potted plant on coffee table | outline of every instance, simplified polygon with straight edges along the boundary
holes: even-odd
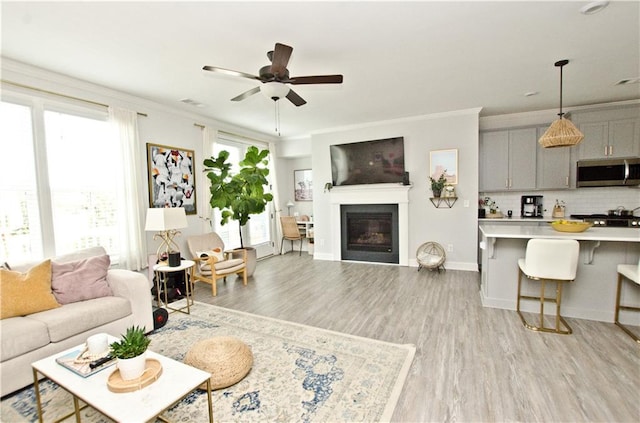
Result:
[[[244,246],[242,234],[243,228],[249,220],[252,214],[258,214],[265,211],[267,203],[273,200],[272,194],[265,191],[269,183],[267,177],[269,173],[267,157],[269,153],[267,149],[261,150],[254,146],[250,146],[247,150],[244,159],[239,162],[240,170],[236,173],[231,172],[232,164],[228,161],[229,152],[225,150],[221,151],[217,157],[211,157],[204,160],[205,171],[210,183],[210,204],[212,208],[218,208],[221,212],[221,225],[227,224],[230,219],[237,220],[239,224],[239,231],[241,248],[247,249],[247,276],[251,276],[255,270],[256,258],[255,249]]]
[[[121,376],[123,380],[130,380],[138,378],[144,373],[146,362],[146,351],[151,340],[145,335],[144,328],[133,326],[127,329],[121,340],[110,344],[110,355],[118,359],[117,364]]]

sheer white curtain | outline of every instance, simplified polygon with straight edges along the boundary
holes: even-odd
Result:
[[[274,223],[275,229],[275,244],[278,248],[278,254],[280,254],[279,243],[282,238],[282,228],[280,222],[280,217],[283,211],[277,208],[280,203],[279,198],[279,190],[277,182],[278,178],[276,172],[277,149],[275,142],[270,142],[269,145],[270,156],[269,165],[271,188],[271,192],[273,196],[272,204],[275,215]],[[275,254],[275,247],[274,252]]]
[[[146,210],[144,187],[146,183],[145,166],[140,165],[145,162],[141,159],[138,139],[137,112],[114,107],[109,107],[109,118],[114,135],[119,142],[123,172],[117,176],[120,188],[118,192],[118,205],[117,209],[119,214],[120,242],[120,255],[119,259],[120,267],[131,270],[140,270],[147,267],[146,244],[144,233],[143,215]]]
[[[213,210],[210,205],[210,185],[205,173],[201,171],[196,176],[196,180],[200,187],[201,187],[199,191],[202,195],[198,195],[199,199],[198,210],[202,210],[200,216],[202,219],[204,232],[211,232],[214,226],[212,224],[211,220],[213,217]],[[213,147],[216,141],[217,135],[217,131],[209,126],[204,126],[202,130],[202,147],[203,155],[202,162],[206,158],[212,157]]]

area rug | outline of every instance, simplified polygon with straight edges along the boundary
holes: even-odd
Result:
[[[214,418],[216,422],[371,422],[390,420],[415,353],[414,345],[400,345],[354,336],[231,310],[196,302],[189,315],[174,313],[170,315],[167,325],[151,335],[151,350],[180,361],[192,345],[200,340],[216,336],[234,336],[249,345],[254,355],[254,363],[250,372],[240,383],[213,392]],[[28,388],[2,400],[2,422],[17,422],[38,421],[33,388]],[[199,422],[208,420],[206,394],[197,390],[167,411],[166,417],[175,422]],[[70,411],[72,404],[70,395],[50,381],[41,381],[45,421],[53,421]],[[105,417],[89,407],[83,410],[82,422],[111,422]]]

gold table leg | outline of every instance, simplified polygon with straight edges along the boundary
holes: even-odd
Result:
[[[43,423],[42,407],[40,394],[39,385],[37,374],[37,369],[33,368],[34,385],[34,389],[36,398],[37,408],[38,418],[40,423]]]

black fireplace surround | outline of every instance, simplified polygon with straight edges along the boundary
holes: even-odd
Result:
[[[347,260],[399,264],[398,204],[363,204],[361,205],[341,205],[341,260]]]

